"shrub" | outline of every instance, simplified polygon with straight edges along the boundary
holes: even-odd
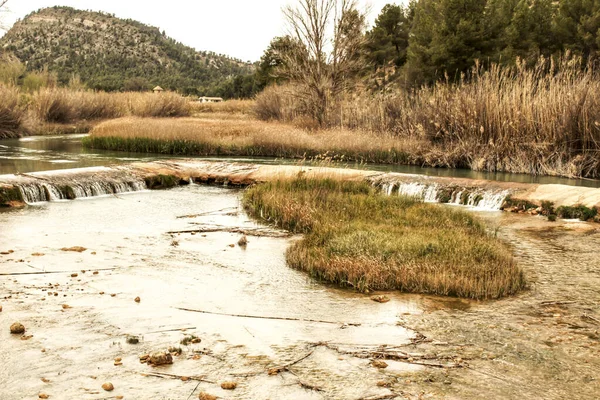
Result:
[[[0,139],[7,138],[12,138],[19,137],[23,130],[24,109],[19,104],[19,93],[17,89],[0,85]]]

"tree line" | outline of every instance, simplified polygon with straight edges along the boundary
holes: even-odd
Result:
[[[344,35],[361,44],[360,49],[352,49],[353,54],[363,62],[359,72],[374,88],[381,89],[394,82],[410,87],[428,84],[441,79],[453,81],[468,73],[476,63],[514,65],[518,62],[532,66],[542,57],[548,58],[568,52],[573,56],[580,56],[589,61],[597,61],[600,49],[600,0],[411,0],[407,5],[389,4],[384,7],[370,29],[365,28],[364,15],[360,13],[358,3],[345,0],[300,0],[301,11],[310,10],[311,4],[317,11],[321,4],[331,5],[335,3],[338,10],[343,9],[352,26]],[[291,29],[292,35],[275,38],[261,59],[256,74],[256,87],[283,79],[282,66],[288,54],[298,46],[308,48],[306,42],[297,30]],[[340,15],[331,19],[333,24],[347,17]],[[340,33],[333,32],[329,40],[334,41]]]

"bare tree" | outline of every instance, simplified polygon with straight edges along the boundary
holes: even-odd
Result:
[[[283,11],[289,27],[290,35],[297,44],[290,47],[290,51],[283,55],[284,60],[281,71],[289,80],[299,85],[300,90],[299,95],[308,107],[311,114],[320,125],[324,124],[329,103],[352,85],[363,66],[360,54],[364,38],[365,16],[358,10],[356,0],[298,0],[297,6],[287,6]]]
[[[9,1],[7,0],[0,0],[0,30],[4,30],[7,28],[3,25],[2,20],[2,13],[7,11],[6,4]]]

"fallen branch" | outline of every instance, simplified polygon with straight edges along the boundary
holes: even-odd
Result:
[[[33,272],[11,273],[0,273],[0,276],[10,276],[31,275],[36,275],[57,274],[68,274],[76,272],[80,272],[78,271],[48,271],[44,272],[40,271],[41,272]],[[110,271],[120,269],[118,268],[107,268],[105,269],[93,269],[85,270],[89,272],[102,271]]]
[[[195,330],[198,328],[194,327],[185,327],[183,328],[177,328],[166,330],[156,331],[145,333],[148,334],[152,334],[170,332],[184,331],[191,330]]]
[[[335,351],[341,354],[347,355],[358,358],[367,359],[379,359],[397,361],[406,363],[416,365],[434,368],[442,368],[446,369],[453,368],[461,368],[465,365],[456,362],[450,363],[444,363],[434,362],[431,360],[451,360],[455,357],[438,357],[434,355],[411,354],[396,350],[392,351],[387,350],[383,347],[379,347],[377,350],[345,351],[326,342],[312,344],[315,346],[322,346]]]
[[[212,315],[216,315],[233,317],[240,318],[261,319],[274,320],[291,321],[306,322],[328,324],[337,325],[341,325],[341,323],[337,322],[321,320],[305,319],[301,318],[283,317],[256,316],[251,315],[233,314],[214,312],[184,308],[175,307],[175,309],[185,311],[205,314]],[[349,324],[348,325],[359,326],[362,324]]]
[[[259,228],[244,228],[236,227],[214,226],[210,227],[177,231],[170,231],[166,233],[170,235],[181,234],[190,234],[222,232],[231,233],[243,234],[247,236],[262,237],[284,238],[292,236],[289,232],[277,231],[271,229]]]
[[[290,363],[286,364],[282,366],[270,368],[268,371],[269,376],[270,375],[276,375],[284,371],[289,371],[290,367],[297,364],[311,356],[314,352],[314,349],[309,352],[309,353],[302,357]]]
[[[198,214],[179,216],[176,218],[178,219],[196,218],[198,217],[211,215],[222,212],[230,210],[238,210],[238,207],[226,207],[228,208],[224,208],[217,210],[211,211]]]
[[[597,319],[597,318],[590,316],[592,315],[586,314],[584,314],[580,317],[583,319],[591,320],[592,321],[596,323],[596,324],[600,324],[600,320]]]
[[[148,376],[167,379],[176,379],[181,380],[187,378],[187,380],[193,380],[195,381],[216,384],[217,382],[212,381],[204,379],[203,377],[197,376],[188,376],[171,374],[165,373],[156,372],[152,372],[150,373],[139,373],[143,376]]]
[[[375,397],[372,396],[368,397],[362,397],[357,400],[383,400],[394,399],[398,397],[400,395],[396,394],[395,394],[391,393],[393,394],[379,396]]]
[[[540,303],[543,306],[561,305],[565,305],[574,304],[577,302],[573,301],[544,301]]]

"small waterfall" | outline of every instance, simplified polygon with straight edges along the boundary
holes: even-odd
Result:
[[[88,181],[67,181],[56,184],[44,182],[35,182],[20,183],[16,185],[19,189],[25,202],[31,204],[53,201],[65,200],[67,199],[72,200],[78,198],[86,198],[147,190],[146,183],[142,180],[128,180],[120,181],[113,179],[108,180]]]
[[[436,183],[404,182],[387,182],[380,185],[384,194],[391,195],[396,194],[416,198],[428,203],[445,203],[466,206],[483,210],[500,210],[506,198],[509,196],[510,192],[506,190],[500,190],[480,188],[473,188],[469,189],[452,186],[444,186]]]

